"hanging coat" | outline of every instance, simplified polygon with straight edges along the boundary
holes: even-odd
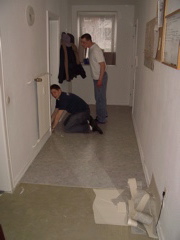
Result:
[[[61,43],[60,52],[60,62],[58,80],[59,78],[59,83],[61,83],[65,80],[70,81],[75,77],[75,78],[79,75],[83,78],[87,77],[86,76],[86,74],[79,60],[78,52],[77,48],[74,43],[74,38],[72,34],[70,34],[62,33]]]

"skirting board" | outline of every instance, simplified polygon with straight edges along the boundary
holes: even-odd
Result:
[[[136,137],[139,151],[140,153],[141,163],[142,161],[143,170],[144,172],[147,185],[149,186],[150,182],[150,179],[147,168],[145,164],[144,154],[143,151],[139,135],[138,130],[135,119],[133,113],[132,115],[133,124],[134,128]],[[157,229],[159,240],[165,240],[164,235],[163,237],[163,233],[159,222],[159,226],[158,224]]]

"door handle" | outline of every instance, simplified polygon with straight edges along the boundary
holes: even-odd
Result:
[[[34,81],[38,82],[42,82],[42,78],[35,78]]]

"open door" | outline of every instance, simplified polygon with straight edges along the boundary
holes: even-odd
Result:
[[[39,135],[39,139],[40,141],[43,137],[49,130],[51,126],[50,113],[50,105],[49,101],[50,97],[49,88],[50,88],[49,81],[49,74],[47,73],[43,75],[35,79],[35,80],[37,83],[37,94],[38,112],[38,121]]]
[[[0,190],[2,191],[6,191],[11,192],[13,188],[12,183],[12,174],[10,160],[10,151],[8,137],[8,132],[6,116],[6,104],[10,103],[9,102],[8,96],[5,102],[5,93],[4,88],[3,73],[2,54],[1,35],[0,38]]]

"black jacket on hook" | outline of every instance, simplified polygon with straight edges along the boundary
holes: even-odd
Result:
[[[59,78],[59,83],[61,83],[65,80],[70,81],[75,77],[75,78],[79,75],[83,78],[87,77],[86,76],[86,74],[79,60],[79,58],[77,48],[74,44],[74,43],[71,42],[71,44],[67,46],[67,44],[62,42],[61,44],[60,51],[60,62],[58,80]],[[69,34],[70,39],[72,40],[73,35]],[[64,32],[63,34],[65,34]]]

